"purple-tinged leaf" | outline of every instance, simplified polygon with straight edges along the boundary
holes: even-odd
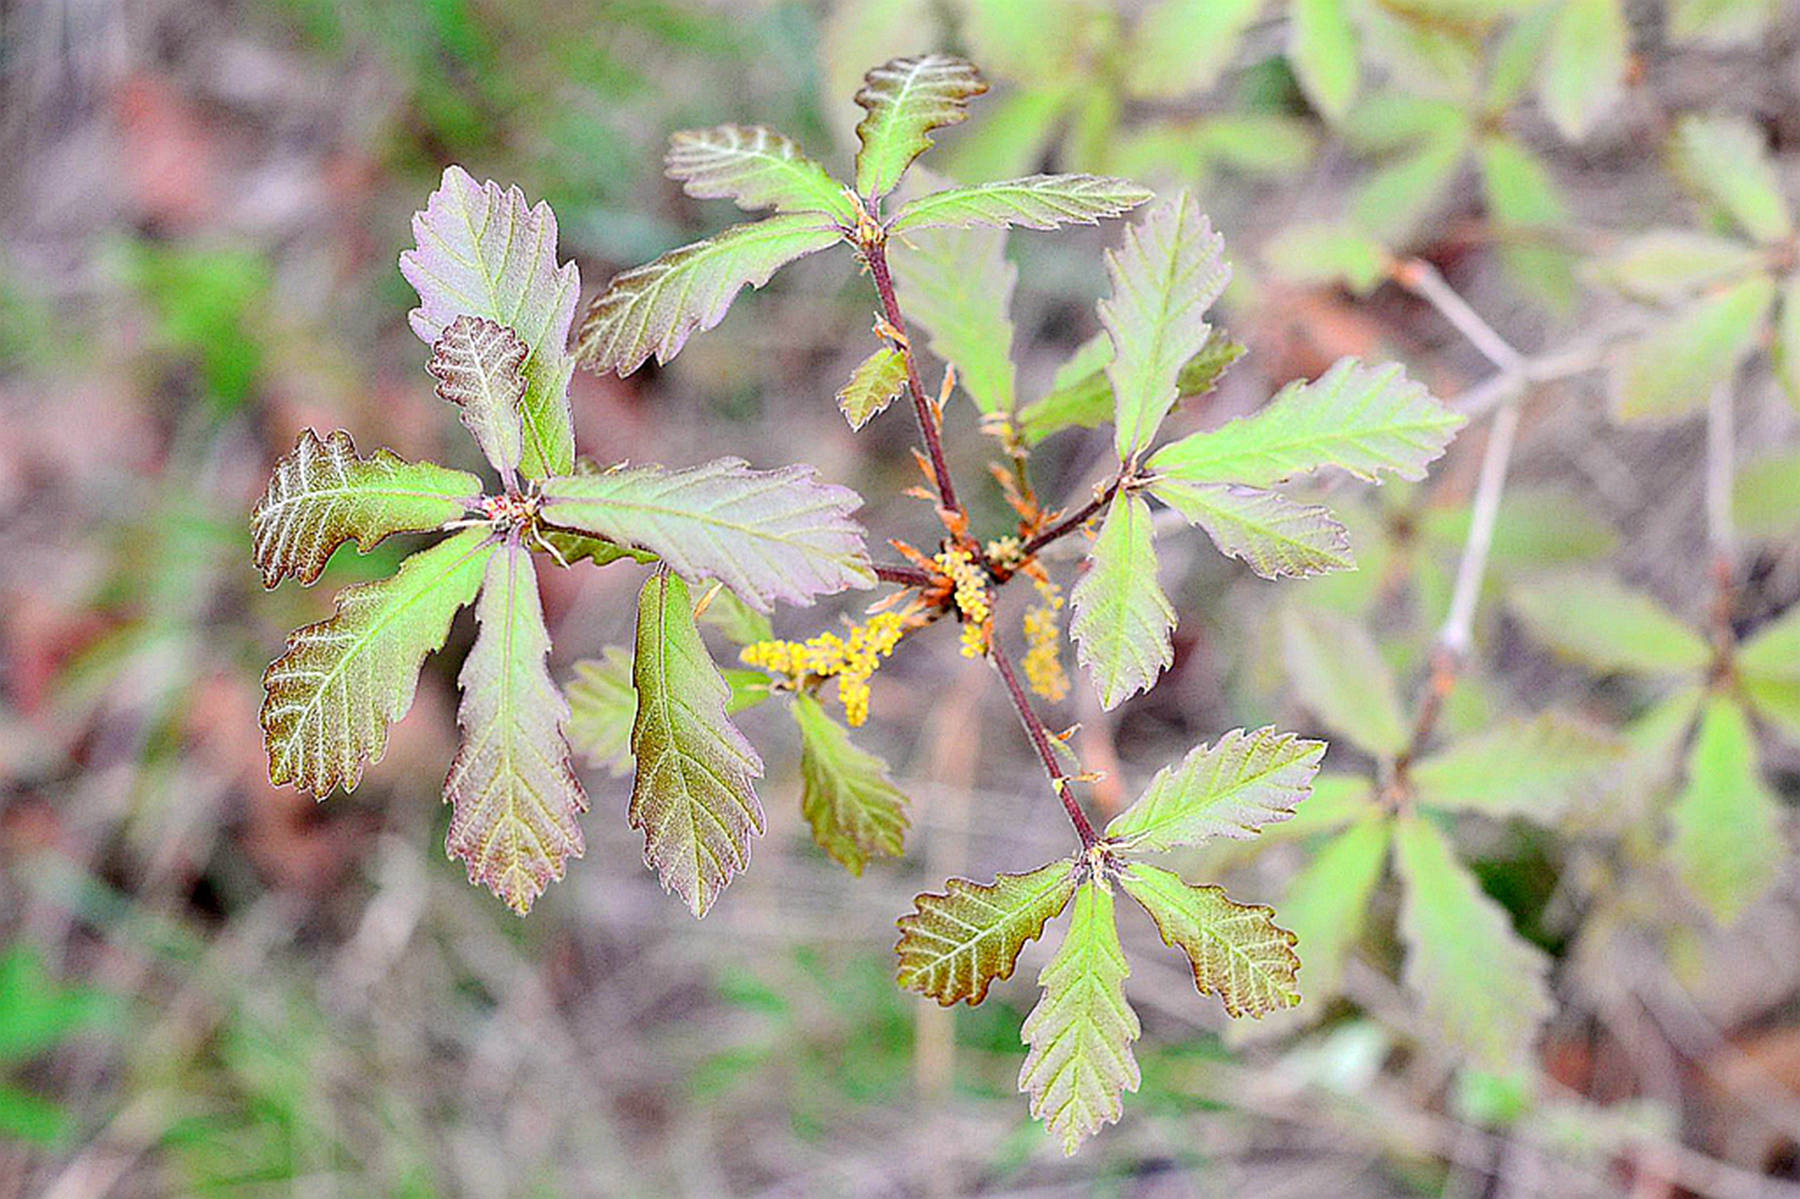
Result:
[[[459,406],[461,419],[495,469],[510,480],[520,463],[522,447],[520,405],[527,389],[522,369],[530,348],[511,328],[483,318],[463,314],[450,323],[434,344],[427,371],[439,380],[436,390],[441,399]]]

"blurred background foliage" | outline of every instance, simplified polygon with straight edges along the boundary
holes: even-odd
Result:
[[[1669,869],[1667,813],[1687,735],[1677,683],[1552,654],[1529,597],[1580,573],[1627,581],[1704,635],[1751,638],[1800,604],[1800,466],[1792,369],[1800,344],[1792,212],[1800,186],[1800,10],[1776,0],[716,0],[602,0],[586,5],[428,0],[0,2],[0,865],[0,1195],[1255,1194],[1800,1194],[1800,909],[1786,852],[1728,922]],[[1483,889],[1554,963],[1533,1049],[1497,1070],[1449,1046],[1403,972],[1394,880],[1376,879],[1335,999],[1229,1035],[1169,954],[1133,953],[1144,1083],[1123,1124],[1065,1163],[1012,1092],[1037,949],[981,1009],[944,1013],[891,986],[892,919],[947,875],[1021,868],[1063,849],[1064,834],[1002,700],[943,640],[884,669],[869,730],[915,803],[910,856],[851,880],[812,847],[793,803],[798,765],[778,724],[744,716],[769,759],[770,834],[717,910],[699,925],[659,890],[621,816],[626,784],[593,772],[588,855],[525,923],[501,912],[441,859],[453,672],[470,632],[428,666],[415,707],[359,790],[321,805],[269,787],[256,720],[262,664],[343,582],[387,574],[406,546],[336,557],[323,588],[262,593],[250,561],[247,514],[273,460],[305,425],[463,466],[474,453],[428,387],[396,263],[412,212],[450,161],[552,202],[590,297],[612,273],[723,224],[725,203],[688,201],[659,172],[669,131],[724,121],[769,123],[841,166],[862,71],[889,57],[942,47],[973,56],[996,85],[927,164],[966,181],[1054,168],[1194,187],[1237,267],[1224,315],[1250,354],[1185,420],[1217,424],[1347,353],[1393,357],[1478,418],[1423,485],[1327,489],[1352,531],[1360,572],[1274,586],[1185,539],[1165,541],[1164,578],[1183,615],[1172,677],[1151,696],[1105,716],[1081,687],[1056,713],[1114,804],[1175,752],[1240,724],[1330,731],[1282,633],[1296,619],[1356,631],[1413,712],[1452,593],[1492,411],[1530,377],[1468,661],[1444,705],[1443,740],[1557,708],[1625,739],[1618,768],[1565,790],[1556,819],[1446,821]],[[843,254],[794,268],[666,369],[574,383],[582,451],[600,460],[808,462],[867,495],[875,535],[929,538],[899,415],[852,439],[830,399],[864,346],[868,307]],[[1093,324],[1109,230],[1012,238],[1020,396],[1035,400]],[[545,578],[558,677],[629,629],[633,567]],[[1706,511],[1705,392],[1729,384],[1735,475],[1730,607],[1720,615]],[[1800,747],[1773,734],[1788,700],[1768,689],[1735,773],[1762,779],[1784,848],[1800,783]],[[1272,844],[1211,855],[1241,897],[1277,902],[1320,844],[1304,820]],[[1502,379],[1405,275],[1426,262],[1528,358],[1524,375]],[[1104,433],[1047,440],[1035,458],[1047,493],[1082,498],[1106,455]],[[952,449],[972,479],[983,451],[971,408],[952,412]],[[1371,759],[1345,739],[1326,762],[1335,778],[1370,777]],[[1763,272],[1769,293],[1737,317],[1718,298]],[[782,635],[808,635],[833,613],[781,613]],[[1005,521],[998,488],[972,496],[978,519]]]

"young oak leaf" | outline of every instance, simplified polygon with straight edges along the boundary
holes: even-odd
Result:
[[[1672,857],[1683,882],[1722,926],[1730,924],[1770,888],[1785,852],[1780,826],[1780,800],[1761,778],[1755,737],[1745,711],[1730,698],[1715,695],[1707,700],[1687,763],[1687,780],[1671,811],[1674,834]]]
[[[1112,341],[1104,331],[1082,345],[1055,375],[1050,393],[1020,410],[1020,433],[1028,446],[1034,446],[1055,432],[1071,427],[1097,428],[1114,418],[1116,400],[1105,368],[1114,355]],[[1180,399],[1202,395],[1213,389],[1233,363],[1246,352],[1246,347],[1221,330],[1213,329],[1201,349],[1182,365],[1175,384]]]
[[[1117,217],[1152,198],[1153,193],[1126,180],[1083,174],[1038,175],[934,192],[910,201],[887,223],[890,236],[922,229],[945,226],[966,227],[980,225],[1050,230],[1066,224],[1097,224],[1100,219]]]
[[[458,677],[463,696],[457,719],[464,736],[445,783],[445,799],[454,807],[445,846],[451,857],[465,861],[471,883],[481,882],[523,917],[550,881],[562,879],[568,857],[582,857],[585,842],[576,816],[588,808],[587,798],[571,767],[563,729],[570,711],[544,664],[550,648],[530,552],[513,543],[490,556],[476,614],[480,633]]]
[[[1074,1154],[1081,1141],[1121,1116],[1123,1091],[1135,1091],[1142,1079],[1130,1045],[1141,1033],[1141,1025],[1125,997],[1122,984],[1130,972],[1117,933],[1113,894],[1091,879],[1081,885],[1075,897],[1070,924],[1060,948],[1038,976],[1043,995],[1021,1026],[1021,1035],[1030,1047],[1019,1077],[1019,1090],[1031,1095],[1030,1110],[1062,1144],[1065,1154]]]
[[[335,549],[352,539],[363,553],[392,533],[431,531],[463,515],[482,496],[482,483],[475,475],[426,462],[408,463],[384,449],[365,459],[359,458],[350,435],[339,429],[322,440],[310,429],[303,431],[293,451],[277,463],[267,489],[251,516],[255,559],[269,588],[290,574],[308,586],[317,580]]]
[[[1142,497],[1122,492],[1114,497],[1093,548],[1091,567],[1072,588],[1070,633],[1077,645],[1077,658],[1093,679],[1104,707],[1110,710],[1138,691],[1147,689],[1174,660],[1170,635],[1175,623],[1175,611],[1159,585],[1150,509]]]
[[[874,585],[861,527],[849,516],[862,502],[853,491],[818,481],[811,467],[792,465],[771,471],[752,470],[741,458],[722,458],[700,466],[673,470],[654,465],[622,466],[603,473],[552,479],[543,487],[542,519],[553,527],[599,537],[615,545],[654,553],[685,579],[718,578],[758,611],[768,612],[776,598],[804,604],[819,595]]]
[[[1327,745],[1266,727],[1251,733],[1238,729],[1227,732],[1214,746],[1198,745],[1182,761],[1160,770],[1140,797],[1107,825],[1106,836],[1128,851],[1153,852],[1199,843],[1217,837],[1240,839],[1252,837],[1266,825],[1289,820],[1309,793]]]
[[[460,418],[491,464],[506,478],[511,478],[521,462],[522,444],[520,405],[527,390],[522,368],[531,348],[510,328],[495,321],[464,314],[452,321],[434,343],[426,370],[438,380],[437,395],[460,408]]]
[[[1019,271],[1005,255],[1006,234],[1002,229],[979,228],[930,230],[907,242],[889,258],[901,305],[910,323],[927,331],[931,352],[956,368],[958,383],[984,414],[1011,413],[1016,400],[1016,367],[1011,357],[1014,333],[1009,311]]]
[[[1282,918],[1295,934],[1297,951],[1302,954],[1306,978],[1306,1009],[1322,1015],[1326,1001],[1338,994],[1351,950],[1362,935],[1371,898],[1380,881],[1391,834],[1391,822],[1383,818],[1359,820],[1332,838],[1291,881],[1279,910]]]
[[[732,691],[706,651],[695,623],[689,590],[680,577],[659,566],[640,592],[633,678],[638,701],[630,745],[638,767],[628,810],[628,822],[645,833],[645,863],[658,871],[664,887],[681,895],[697,918],[704,916],[730,878],[748,865],[751,836],[764,832],[764,814],[753,785],[764,767],[754,748],[726,716],[726,702]]]
[[[572,747],[586,757],[590,765],[607,769],[614,777],[624,774],[631,766],[630,740],[637,710],[637,697],[632,682],[632,655],[620,647],[608,646],[599,660],[582,660],[574,664],[575,676],[566,689],[571,713],[565,732]]]
[[[988,86],[972,63],[949,55],[934,53],[921,56],[896,58],[869,71],[853,101],[867,113],[855,129],[860,144],[855,163],[856,192],[870,202],[892,191],[909,165],[933,144],[929,131],[966,120],[968,100],[987,91]]]
[[[1009,978],[1025,945],[1041,935],[1045,925],[1062,911],[1075,891],[1075,863],[1070,859],[1062,859],[1024,874],[1001,874],[989,885],[958,878],[947,880],[945,894],[927,893],[915,897],[916,910],[901,917],[896,924],[902,934],[894,949],[899,959],[896,977],[899,986],[933,998],[946,1008],[964,999],[972,1006],[983,1001],[992,982]]]
[[[1647,593],[1627,586],[1607,575],[1582,572],[1544,578],[1514,587],[1509,596],[1510,607],[1538,639],[1562,654],[1600,670],[1664,674],[1685,674],[1703,669],[1712,656],[1707,641]]]
[[[1553,1007],[1545,980],[1550,965],[1543,951],[1519,938],[1505,909],[1492,899],[1457,858],[1434,824],[1410,815],[1397,820],[1394,839],[1396,870],[1405,888],[1398,927],[1407,949],[1403,978],[1454,1046],[1469,1054],[1488,1069],[1503,1071],[1516,1067],[1526,1055],[1536,1031]]]
[[[882,346],[870,354],[856,369],[836,397],[840,409],[853,430],[858,430],[874,416],[884,410],[900,395],[906,384],[905,356],[892,346]]]
[[[817,213],[794,213],[731,227],[708,239],[671,250],[651,262],[619,274],[589,308],[577,336],[576,358],[596,370],[628,375],[654,354],[659,364],[671,360],[694,332],[711,329],[721,321],[744,286],[760,288],[784,265],[841,241],[844,232],[829,218]]]
[[[798,694],[791,707],[802,736],[802,811],[820,848],[858,877],[872,856],[901,856],[907,823],[907,799],[890,780],[885,762],[854,745],[847,731],[828,716],[815,698]]]
[[[497,549],[488,529],[475,527],[408,557],[392,578],[349,587],[337,597],[335,615],[290,634],[286,652],[269,666],[262,679],[266,697],[260,713],[272,780],[323,798],[338,784],[353,791],[366,763],[379,760],[386,747],[387,727],[410,708],[423,658],[442,645],[455,612],[476,597],[487,562]]]
[[[1409,735],[1394,678],[1366,630],[1360,624],[1335,612],[1291,607],[1283,614],[1281,625],[1285,662],[1299,699],[1328,729],[1341,734],[1368,753],[1392,757],[1405,749]]]
[[[1201,526],[1222,554],[1243,560],[1260,578],[1301,577],[1355,568],[1347,529],[1323,506],[1298,504],[1272,491],[1230,483],[1193,484],[1171,477],[1152,482],[1149,491],[1194,524]]]
[[[1199,994],[1217,993],[1230,1017],[1259,1016],[1300,1003],[1297,976],[1301,962],[1294,950],[1296,935],[1274,924],[1274,910],[1266,906],[1240,904],[1230,900],[1219,886],[1190,886],[1175,873],[1140,862],[1129,865],[1121,877],[1122,886],[1150,913],[1166,944],[1187,954]]]
[[[1151,209],[1143,221],[1127,228],[1123,246],[1105,255],[1113,293],[1098,304],[1100,319],[1114,346],[1114,355],[1105,367],[1115,398],[1115,445],[1121,461],[1133,462],[1150,444],[1177,397],[1177,381],[1182,365],[1205,346],[1212,330],[1203,317],[1229,281],[1232,270],[1223,258],[1223,241],[1186,190]]]
[[[504,191],[493,181],[480,184],[454,164],[445,169],[440,187],[411,222],[417,246],[400,255],[400,270],[419,293],[420,305],[409,314],[413,330],[428,345],[434,345],[457,316],[467,315],[507,325],[529,348],[521,369],[527,386],[519,407],[523,431],[521,469],[531,478],[567,473],[573,465],[573,426],[566,390],[575,364],[566,347],[580,289],[577,268],[572,262],[557,267],[557,222],[547,203],[528,206],[518,187]]]
[[[1476,812],[1494,816],[1526,816],[1548,824],[1580,797],[1580,788],[1620,761],[1625,748],[1619,738],[1555,712],[1545,712],[1532,719],[1503,722],[1445,747],[1410,766],[1409,775],[1421,804],[1440,809]]]
[[[728,124],[707,129],[680,131],[673,134],[665,160],[665,174],[683,183],[683,191],[696,198],[729,198],[745,210],[772,208],[779,212],[812,212],[826,215],[851,228],[858,220],[858,205],[821,165],[804,155],[795,141],[765,127]]]
[[[1441,455],[1466,418],[1443,407],[1417,382],[1407,379],[1400,365],[1367,366],[1352,358],[1341,359],[1315,382],[1292,382],[1260,411],[1211,431],[1193,434],[1161,448],[1147,463],[1152,472],[1188,483],[1234,482],[1261,488],[1330,465],[1372,482],[1386,471],[1413,482],[1423,479],[1426,465]]]

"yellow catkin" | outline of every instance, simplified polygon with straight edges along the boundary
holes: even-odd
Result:
[[[1040,601],[1025,613],[1023,627],[1028,648],[1022,662],[1028,682],[1034,692],[1051,702],[1059,702],[1067,696],[1069,684],[1060,656],[1061,633],[1060,614],[1065,602],[1060,587],[1047,579],[1033,579]]]
[[[990,594],[985,573],[967,551],[958,548],[941,551],[935,558],[936,565],[954,582],[954,602],[964,621],[961,639],[961,653],[966,658],[983,657],[987,650],[987,625],[992,613]]]
[[[844,705],[848,724],[860,727],[868,717],[870,693],[868,680],[878,668],[882,659],[890,655],[904,633],[904,619],[900,613],[886,612],[873,616],[866,624],[853,627],[844,635],[828,631],[804,642],[772,640],[753,643],[739,653],[743,663],[783,677],[796,688],[809,678],[838,678],[840,700]]]

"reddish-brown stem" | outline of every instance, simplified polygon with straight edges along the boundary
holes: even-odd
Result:
[[[1037,553],[1046,546],[1079,529],[1095,516],[1113,497],[1125,482],[1126,474],[1123,470],[1086,504],[1068,517],[1030,539],[1023,547],[1023,554],[1028,557]]]
[[[885,320],[901,338],[900,347],[906,368],[908,388],[933,472],[941,503],[945,509],[967,517],[958,500],[945,458],[940,431],[928,397],[923,387],[912,350],[903,315],[900,309],[885,255],[885,243],[878,238],[872,238],[862,243],[861,252],[868,266],[882,305]]]
[[[1011,662],[996,639],[990,646],[989,655],[1001,677],[1022,723],[1080,840],[1084,851],[1091,849],[1100,839],[1085,814],[1074,799],[1068,779],[1056,758],[1048,730],[1031,705],[1020,684]]]
[[[873,565],[873,571],[879,581],[910,587],[920,587],[928,585],[933,581],[933,576],[920,568],[909,565],[877,563]]]

